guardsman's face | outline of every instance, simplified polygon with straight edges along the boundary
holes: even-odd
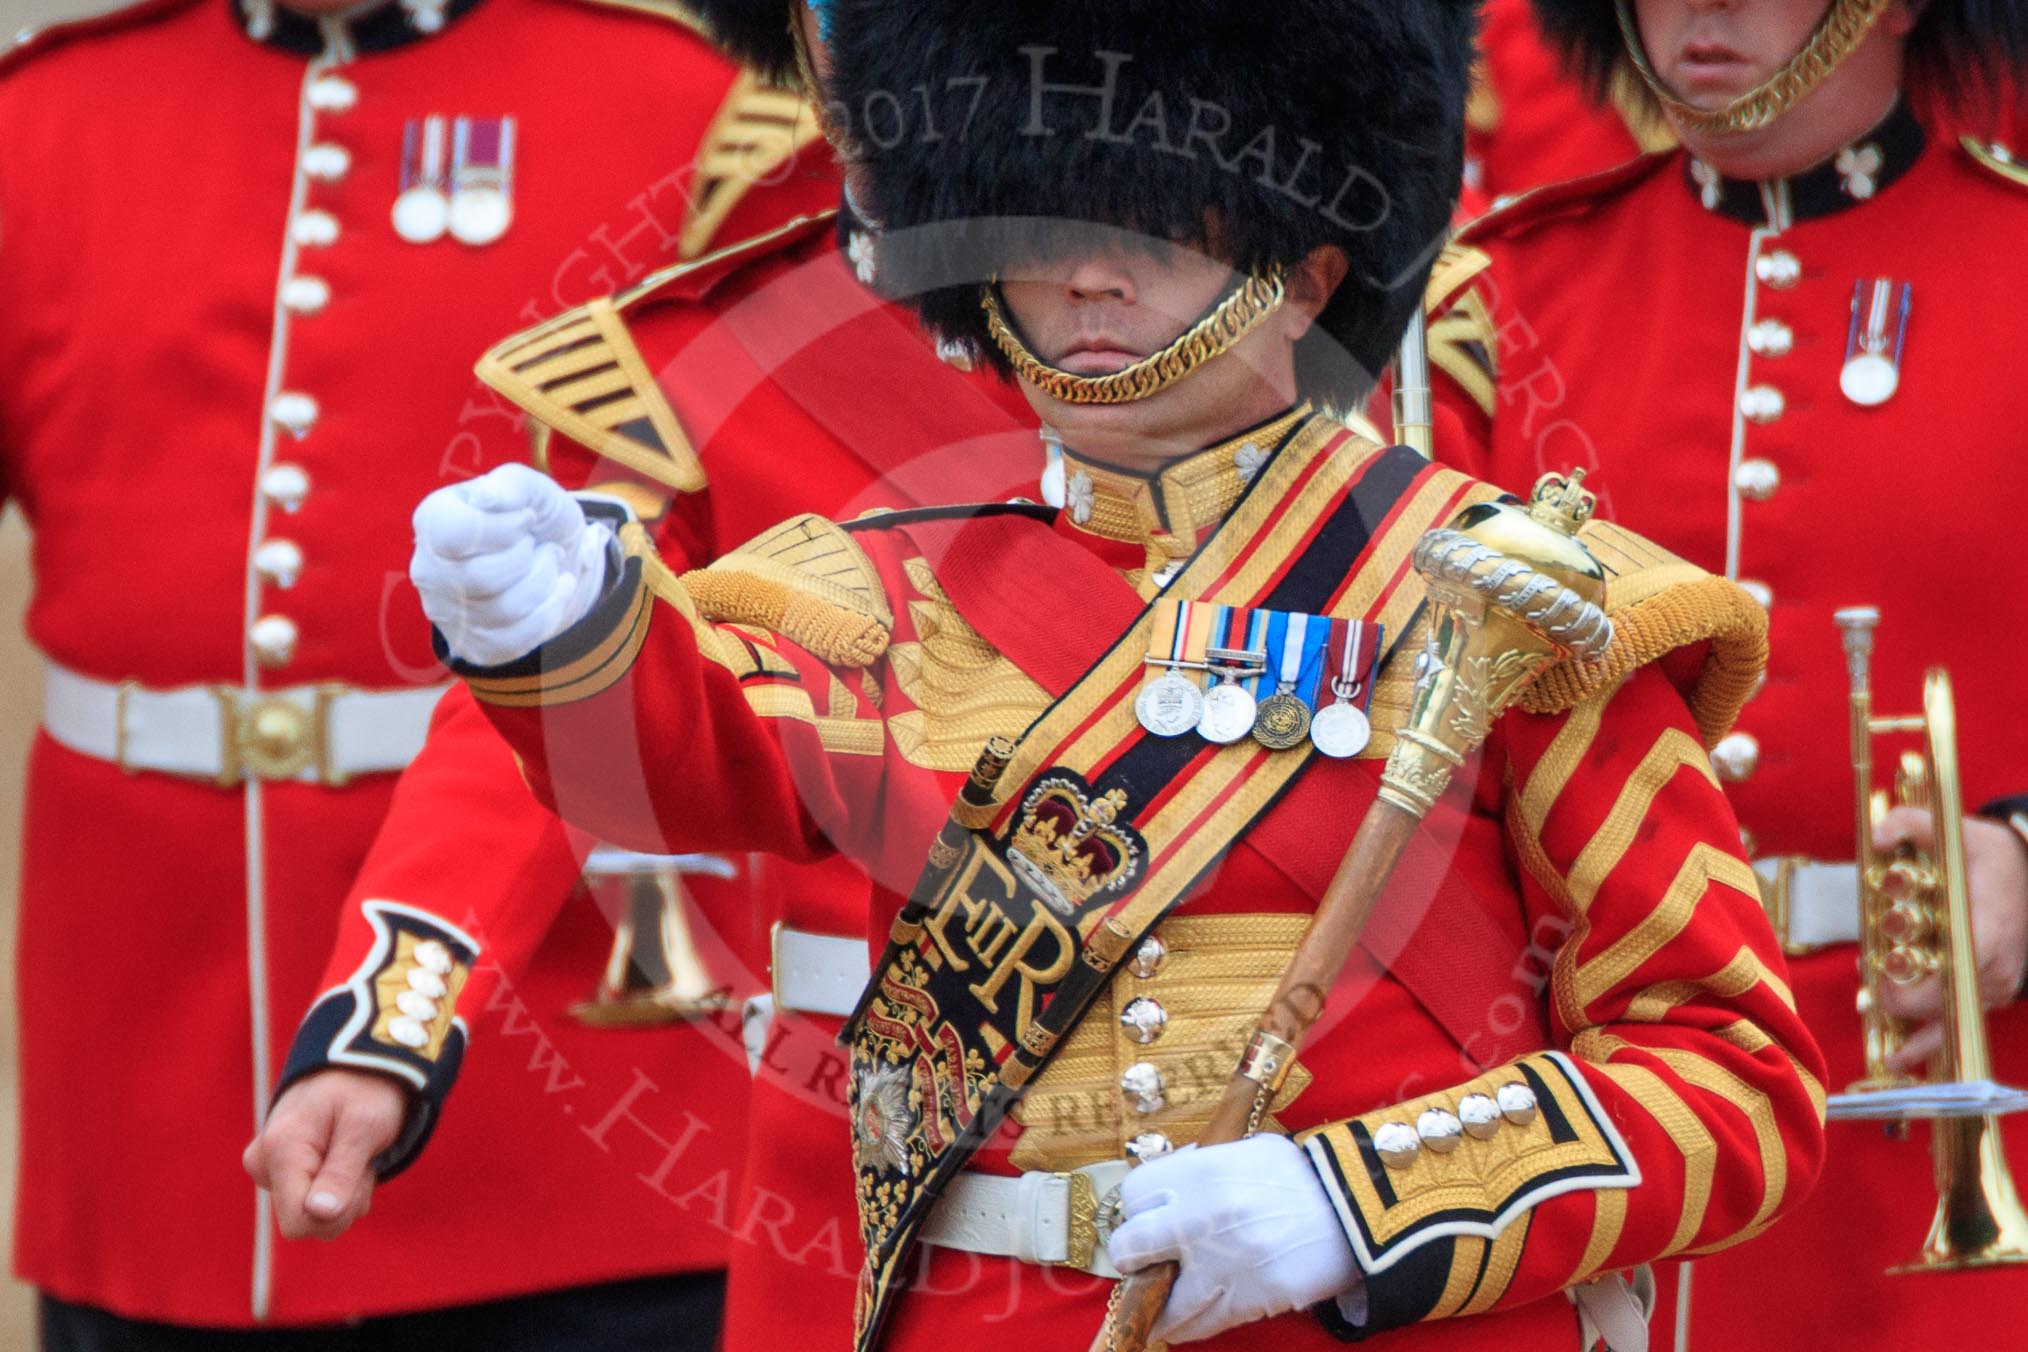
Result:
[[[1168,345],[1218,300],[1234,279],[1228,265],[1186,246],[1114,241],[1095,243],[1089,251],[1019,267],[1001,285],[1006,304],[1035,354],[1048,364],[1080,375],[1099,376],[1114,373]]]
[[[1109,375],[1161,350],[1187,330],[1239,280],[1228,263],[1195,246],[1159,243],[1100,228],[1088,238],[1064,237],[1049,259],[1009,268],[1000,285],[1006,309],[1034,354],[1051,366],[1085,376]],[[1325,246],[1287,274],[1288,301],[1232,347],[1162,392],[1118,405],[1065,404],[1026,384],[1021,387],[1040,418],[1086,455],[1124,465],[1144,467],[1191,452],[1275,415],[1295,401],[1294,350],[1347,272],[1343,251]]]
[[[1828,0],[1635,0],[1635,10],[1642,41],[1651,63],[1669,89],[1686,102],[1699,108],[1716,109],[1765,82],[1802,48],[1825,15]]]

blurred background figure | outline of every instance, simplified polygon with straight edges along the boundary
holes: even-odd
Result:
[[[457,982],[488,961],[481,936],[458,948],[400,950],[419,969],[410,1018],[358,1030],[419,1086],[402,1145],[418,1144],[472,1034],[492,1040],[418,1174],[383,1196],[380,1216],[338,1245],[283,1245],[239,1161],[275,1087],[295,1021],[318,994],[348,887],[428,719],[441,682],[404,579],[410,507],[423,491],[528,453],[519,415],[472,381],[470,362],[498,334],[708,248],[746,187],[723,172],[722,142],[794,139],[786,124],[754,130],[758,90],[677,15],[591,0],[390,0],[382,5],[151,0],[107,17],[46,29],[0,57],[0,480],[35,532],[29,633],[47,662],[47,701],[28,772],[20,925],[21,1157],[14,1265],[40,1291],[47,1348],[493,1346],[710,1345],[727,1236],[679,1196],[729,1186],[746,1078],[738,1059],[701,1040],[580,1028],[562,1014],[602,967],[612,934],[593,906],[572,907],[531,966],[456,1023],[435,1018],[428,977]],[[641,1086],[683,1083],[684,1104]]]

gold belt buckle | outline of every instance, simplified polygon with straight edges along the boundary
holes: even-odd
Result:
[[[330,707],[343,685],[325,684],[315,688],[310,709],[285,696],[273,694],[245,699],[237,688],[224,685],[211,687],[221,709],[221,768],[216,781],[221,788],[234,788],[249,777],[265,781],[291,780],[315,764],[318,783],[330,787],[342,786],[349,777],[337,772],[331,764],[328,734]]]
[[[1094,1180],[1087,1174],[1072,1171],[1056,1173],[1068,1186],[1068,1221],[1066,1257],[1055,1265],[1089,1270],[1099,1243],[1099,1200]]]

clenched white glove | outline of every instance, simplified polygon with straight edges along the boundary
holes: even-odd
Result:
[[[1327,1194],[1301,1149],[1285,1136],[1269,1134],[1231,1143],[1183,1149],[1132,1169],[1121,1187],[1121,1210],[1126,1218],[1108,1240],[1108,1252],[1121,1272],[1133,1272],[1160,1261],[1179,1262],[1180,1273],[1153,1335],[1170,1343],[1202,1340],[1234,1327],[1364,1290],[1360,1270]]]
[[[412,520],[417,543],[409,569],[424,611],[457,657],[478,666],[497,666],[521,657],[568,629],[590,611],[604,587],[613,532],[605,523],[589,523],[578,503],[549,477],[524,465],[508,464],[475,479],[434,491],[417,507]]]

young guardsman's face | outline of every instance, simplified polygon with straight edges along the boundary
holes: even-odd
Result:
[[[1239,282],[1229,265],[1190,245],[1154,243],[1101,230],[1090,240],[1053,258],[1012,266],[999,284],[1005,307],[1032,351],[1046,364],[1078,375],[1104,376],[1121,370],[1171,344]],[[1023,392],[1041,417],[1087,456],[1141,466],[1188,453],[1274,416],[1297,401],[1293,350],[1344,275],[1345,259],[1337,249],[1322,249],[1288,275],[1286,303],[1231,349],[1150,398],[1117,405],[1068,405],[1023,384]]]
[[[1637,26],[1649,61],[1667,89],[1696,109],[1715,111],[1764,84],[1804,48],[1829,10],[1829,0],[1633,0]],[[1877,124],[1889,111],[1901,85],[1903,48],[1918,16],[1919,0],[1894,0],[1868,36],[1823,82],[1771,123],[1754,131],[1708,134],[1678,126],[1689,152],[1734,178],[1762,178],[1794,174],[1821,162]]]
[[[1779,70],[1808,40],[1827,11],[1827,0],[1635,0],[1635,14],[1648,59],[1669,89],[1685,101],[1701,109],[1716,109],[1757,87]]]

